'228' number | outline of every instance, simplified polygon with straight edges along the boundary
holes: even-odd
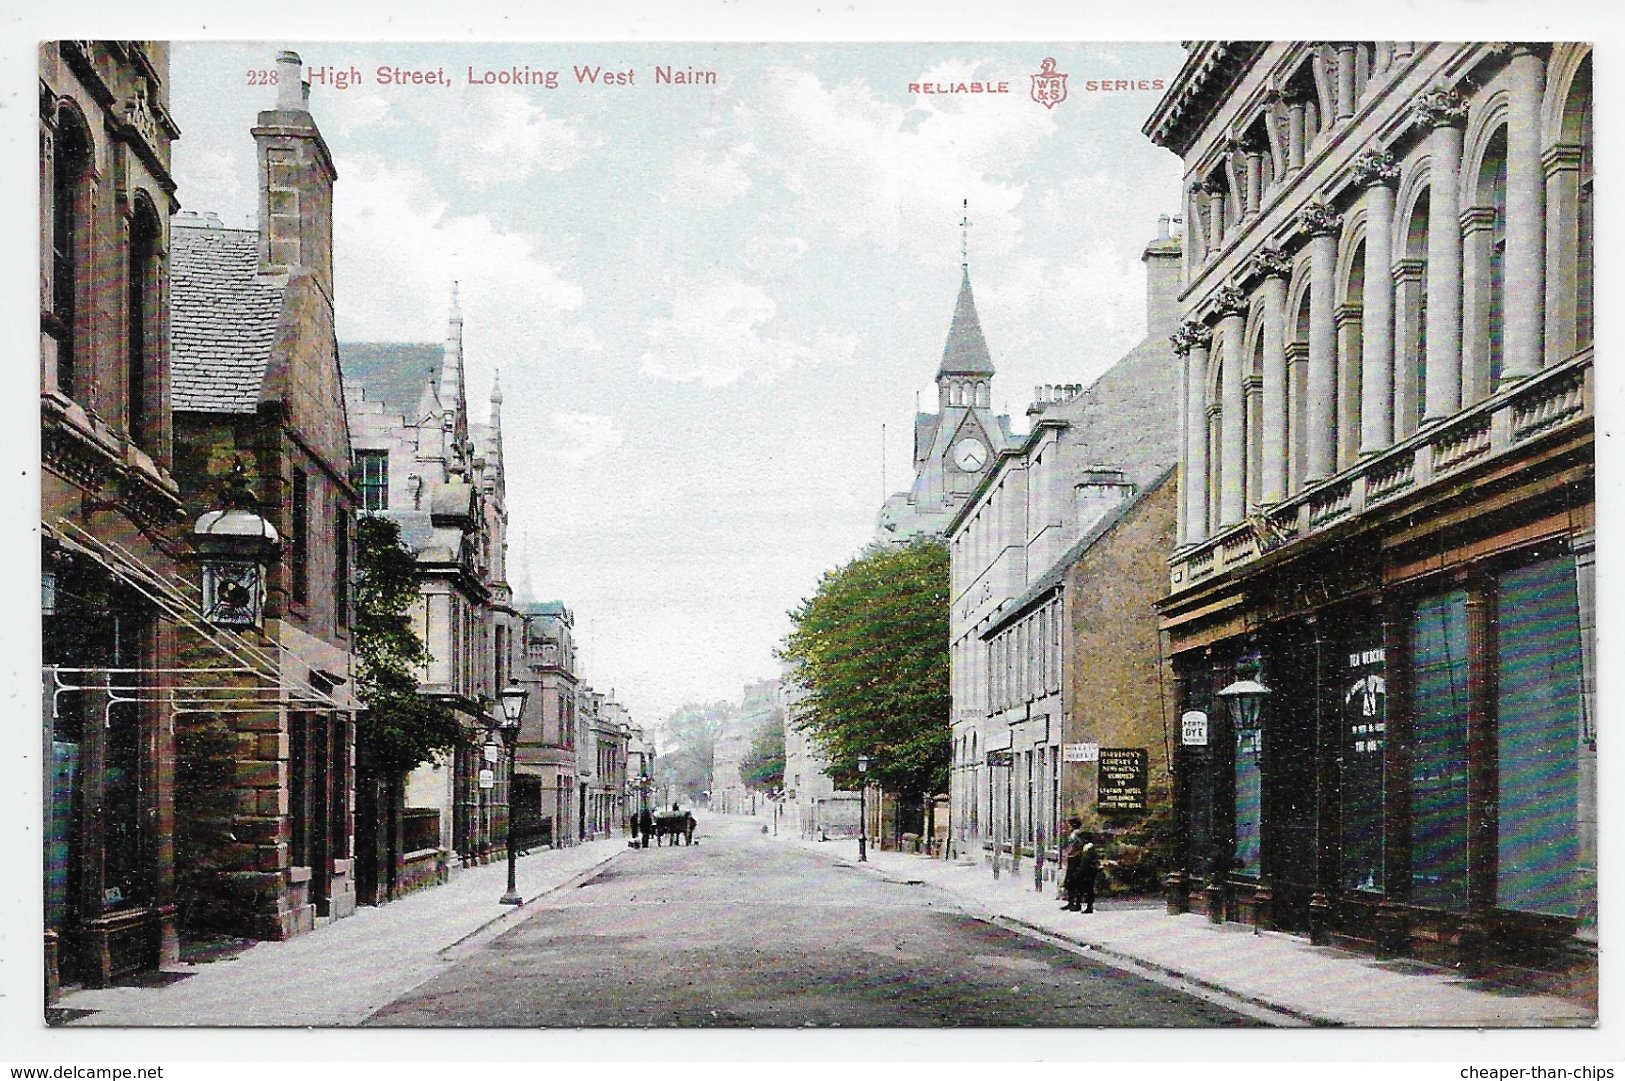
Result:
[[[275,85],[277,81],[277,69],[251,70],[247,72],[247,86],[260,86]]]

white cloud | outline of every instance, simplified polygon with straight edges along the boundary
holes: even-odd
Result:
[[[444,331],[449,282],[459,279],[468,334],[500,333],[505,351],[520,354],[543,347],[593,350],[599,346],[594,333],[576,317],[584,303],[583,289],[537,255],[535,241],[523,234],[505,231],[484,215],[453,215],[425,176],[410,166],[389,164],[367,154],[340,162],[341,183],[335,198],[336,287],[341,339],[437,341]]]
[[[606,453],[621,445],[624,439],[624,432],[613,417],[601,414],[567,411],[556,411],[549,414],[547,436],[542,448],[547,455],[567,465],[580,465],[599,459]]]
[[[993,253],[1014,250],[1021,242],[1021,222],[1014,211],[1022,195],[1020,166],[1055,125],[1054,117],[1021,95],[917,95],[912,108],[885,103],[861,80],[828,87],[809,73],[781,71],[772,78],[766,97],[776,135],[764,160],[778,170],[801,212],[834,230],[844,239],[868,238],[890,252],[905,247],[924,261],[939,264],[952,256],[963,199],[969,199],[973,246]],[[920,74],[920,80],[946,83],[988,78],[977,63],[955,60]]]
[[[853,358],[859,338],[816,331],[808,342],[783,334],[764,334],[764,329],[775,320],[777,309],[773,299],[756,287],[721,273],[699,280],[679,282],[667,300],[671,315],[651,320],[648,330],[650,349],[641,356],[643,372],[673,382],[700,382],[708,386],[730,385],[749,373],[759,382],[769,381],[796,364],[847,363]]]
[[[804,256],[810,247],[806,241],[796,236],[778,236],[760,235],[751,238],[746,245],[744,260],[748,268],[765,276],[775,275]]]
[[[447,116],[439,126],[437,149],[442,158],[454,164],[463,180],[480,190],[492,185],[524,181],[536,168],[559,173],[574,164],[582,155],[582,138],[573,123],[548,116],[545,108],[532,102],[532,98],[515,88],[495,88],[466,92],[457,99],[457,116]]]
[[[752,182],[743,165],[758,152],[751,143],[742,143],[728,149],[719,155],[709,154],[699,147],[692,147],[679,154],[672,167],[672,180],[667,195],[670,201],[680,206],[698,208],[722,208],[735,201],[750,189]]]

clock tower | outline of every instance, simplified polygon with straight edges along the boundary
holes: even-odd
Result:
[[[1007,416],[993,414],[991,385],[995,370],[978,317],[967,266],[962,268],[961,284],[936,377],[938,396],[936,413],[918,413],[915,420],[913,458],[916,475],[911,490],[889,496],[879,515],[877,537],[885,542],[901,543],[921,534],[941,535],[951,515],[991,469],[999,452],[1014,444]]]

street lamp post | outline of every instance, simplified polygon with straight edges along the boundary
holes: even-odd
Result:
[[[524,902],[516,887],[516,843],[514,833],[514,782],[517,742],[528,692],[525,688],[512,684],[499,693],[501,715],[499,728],[508,756],[508,815],[506,844],[508,868],[506,893],[499,899],[502,904],[520,905]]]
[[[863,862],[867,861],[867,827],[866,794],[867,785],[866,774],[871,760],[868,755],[859,755],[857,759],[857,767],[860,774],[860,832],[858,842],[858,861]]]

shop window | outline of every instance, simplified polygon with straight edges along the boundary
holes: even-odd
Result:
[[[1453,910],[1467,907],[1468,836],[1468,663],[1465,591],[1455,591],[1418,605],[1411,624],[1412,729],[1411,734],[1411,901],[1418,905]]]
[[[1384,752],[1387,742],[1385,661],[1383,648],[1371,642],[1363,648],[1348,648],[1341,659],[1341,769],[1340,784],[1342,851],[1341,883],[1346,889],[1383,891],[1385,789]]]
[[[1553,558],[1505,573],[1498,581],[1497,703],[1498,781],[1497,905],[1501,908],[1563,916],[1577,915],[1576,873],[1579,861],[1578,804],[1578,749],[1581,731],[1581,649],[1574,565],[1570,558]]]
[[[1241,875],[1256,876],[1260,873],[1262,798],[1262,729],[1235,730],[1234,787],[1234,871]]]

